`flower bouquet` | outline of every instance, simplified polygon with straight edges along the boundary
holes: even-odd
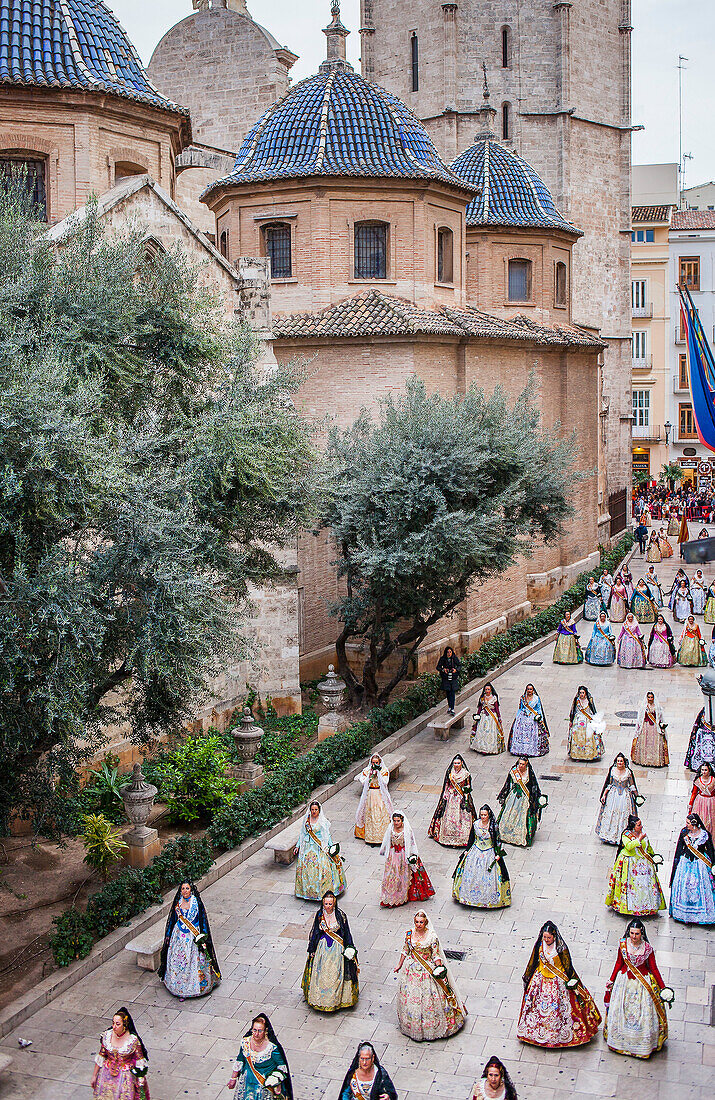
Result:
[[[144,1065],[136,1065],[132,1066],[130,1071],[137,1083],[137,1095],[140,1100],[144,1100],[148,1096],[146,1079],[148,1071],[148,1067],[145,1063]]]
[[[675,1000],[675,991],[670,987],[664,986],[659,993],[662,1001],[668,1008],[672,1007]]]
[[[340,853],[340,845],[337,843],[329,846],[328,851],[328,855],[334,860]]]
[[[419,860],[416,855],[410,855],[407,860],[408,864],[413,868],[415,868],[418,866]]]
[[[548,795],[542,793],[539,797],[538,802],[539,807],[543,809],[548,805]]]
[[[207,947],[208,937],[206,933],[200,933],[194,937],[194,944],[199,951],[205,952]]]
[[[433,970],[433,974],[434,978],[440,981],[446,981],[447,977],[447,971],[445,965],[438,965]]]
[[[575,990],[578,986],[579,982],[578,978],[574,976],[570,978],[566,981],[566,985],[569,990]]]
[[[640,794],[636,794],[634,798],[635,804],[639,807],[643,805],[646,800],[646,797]]]
[[[275,1093],[277,1095],[281,1093],[283,1089],[283,1085],[286,1080],[286,1073],[281,1069],[275,1069],[264,1079],[264,1086]]]
[[[140,1081],[146,1078],[148,1071],[148,1065],[135,1065],[131,1067],[131,1074]]]
[[[662,866],[663,862],[663,858],[660,854],[656,853],[652,856],[654,865],[658,867]]]
[[[351,946],[344,948],[343,957],[349,961],[354,961],[357,956],[357,952],[355,947]]]

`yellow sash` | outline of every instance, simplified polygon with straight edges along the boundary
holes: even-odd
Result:
[[[344,942],[341,936],[336,932],[329,928],[324,918],[321,918],[320,925],[320,929],[334,941],[338,943],[342,947],[344,946]]]
[[[449,783],[455,792],[461,797],[463,797],[465,793],[466,784],[470,781],[471,777],[468,773],[464,772],[464,779],[462,784],[457,780],[453,778],[450,771]]]
[[[188,930],[196,937],[201,934],[200,929],[192,923],[182,911],[178,904],[176,908],[177,917]]]
[[[619,948],[620,952],[627,970],[631,977],[639,981],[649,994],[654,1003],[655,1008],[660,1022],[663,1029],[667,1031],[667,1018],[665,1008],[659,996],[655,995],[650,982],[631,961],[628,956],[625,939],[620,941]]]
[[[428,973],[443,992],[448,1003],[454,1010],[458,1007],[457,998],[450,986],[446,978],[437,978],[434,973],[434,969],[425,957],[421,954],[420,949],[412,944],[412,934],[409,930],[406,935],[405,947],[408,954],[416,960]]]
[[[489,706],[487,703],[482,703],[482,708],[492,719],[498,728],[499,732],[503,734],[502,724],[499,718],[496,714]]]
[[[523,793],[528,797],[530,793],[527,785],[519,772],[518,765],[511,771],[512,778],[516,784],[520,787]]]
[[[305,825],[308,834],[315,842],[323,854],[327,855],[332,860],[337,868],[340,864],[340,855],[332,856],[327,851],[315,833],[308,819]]]
[[[690,851],[692,855],[704,862],[708,869],[712,870],[713,865],[706,855],[693,845],[685,835],[683,838],[685,846]]]

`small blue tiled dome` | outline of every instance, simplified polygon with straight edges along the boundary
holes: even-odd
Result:
[[[422,124],[399,99],[380,87],[367,81],[344,62],[335,64],[324,63],[318,73],[300,82],[264,114],[245,139],[238,153],[232,173],[209,187],[202,198],[215,189],[225,185],[309,176],[388,177],[423,180],[441,180],[469,194],[471,188],[455,176],[443,162]]]
[[[113,94],[186,115],[188,111],[170,102],[152,85],[134,48],[116,18],[101,0],[0,0],[0,85],[17,85],[63,89],[79,89]]]
[[[451,170],[475,190],[476,194],[467,207],[466,220],[467,226],[489,226],[543,228],[560,230],[575,236],[582,236],[581,232],[565,220],[559,212],[548,189],[533,168],[519,156],[496,141],[491,133],[479,134],[475,143],[452,162]]]

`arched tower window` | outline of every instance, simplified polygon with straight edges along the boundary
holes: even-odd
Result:
[[[0,180],[16,180],[27,192],[40,218],[47,221],[47,181],[46,158],[28,152],[9,150],[0,152]]]
[[[511,120],[510,107],[509,103],[506,102],[502,104],[502,140],[507,141],[511,140]]]
[[[508,260],[508,301],[513,302],[527,302],[531,300],[532,276],[531,278],[532,265],[530,260],[518,258]]]
[[[503,26],[501,32],[501,53],[502,55],[501,66],[506,69],[511,67],[511,29],[507,26]]]
[[[419,90],[419,46],[417,33],[413,31],[410,39],[411,61],[411,89],[414,93]]]
[[[380,222],[364,222],[355,224],[354,233],[354,279],[387,279],[387,246],[388,224]]]
[[[437,234],[437,281],[440,283],[445,283],[449,284],[453,283],[453,231],[447,227],[439,227]]]
[[[134,177],[143,175],[147,173],[147,169],[139,164],[125,161],[115,163],[114,174],[114,180],[115,184],[126,178]]]
[[[225,229],[220,233],[219,242],[219,250],[222,257],[228,260],[229,256],[229,230]]]
[[[555,265],[555,306],[567,306],[567,268],[564,262],[559,261]]]
[[[289,224],[283,223],[273,223],[263,227],[263,234],[265,254],[270,260],[271,278],[290,278],[292,274],[291,228]]]

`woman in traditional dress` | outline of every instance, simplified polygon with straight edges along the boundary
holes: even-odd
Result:
[[[397,1100],[397,1093],[394,1085],[387,1072],[382,1066],[371,1043],[365,1042],[359,1045],[357,1052],[346,1074],[337,1100]]]
[[[137,1032],[131,1016],[125,1007],[121,1007],[113,1017],[111,1027],[102,1034],[90,1086],[96,1100],[151,1100],[146,1079],[148,1067],[148,1053]]]
[[[587,621],[596,621],[602,608],[602,599],[600,589],[598,583],[594,577],[590,577],[586,585],[585,601],[584,606],[584,619]]]
[[[660,608],[663,606],[663,597],[662,590],[658,576],[653,565],[651,565],[648,570],[645,576],[645,580],[652,598],[657,607]]]
[[[362,791],[357,811],[354,835],[371,845],[380,845],[390,820],[393,809],[391,797],[388,790],[389,772],[378,753],[374,753],[366,767],[354,780],[362,784]]]
[[[697,569],[691,583],[691,594],[693,605],[693,611],[695,615],[704,614],[708,587],[701,568]]]
[[[592,697],[586,686],[580,685],[572,703],[569,718],[568,743],[568,754],[571,759],[587,761],[600,759],[604,751],[602,736],[605,726],[602,715],[598,714]]]
[[[632,762],[640,766],[657,767],[667,767],[669,760],[668,743],[666,733],[667,725],[664,721],[662,709],[660,704],[652,691],[647,691],[641,702],[636,721],[636,734],[632,743],[631,754]]]
[[[428,830],[428,835],[445,847],[463,847],[467,845],[472,824],[477,815],[472,798],[472,779],[462,756],[457,754],[452,761],[444,776],[442,791]]]
[[[601,595],[604,607],[607,608],[609,604],[614,581],[613,577],[607,570],[602,576],[600,580],[600,585]]]
[[[702,708],[699,713],[692,728],[684,762],[685,767],[693,771],[698,771],[702,763],[715,760],[715,729],[705,717],[705,708]]]
[[[634,584],[632,575],[627,565],[624,565],[620,572],[621,579],[626,589],[628,602],[631,602],[634,592]]]
[[[549,753],[549,730],[540,698],[532,684],[527,684],[524,693],[521,697],[517,713],[511,727],[508,742],[508,751],[515,756],[543,756]]]
[[[610,628],[610,624],[605,611],[601,611],[592,631],[591,637],[585,652],[585,659],[587,663],[597,666],[609,666],[614,663],[616,654],[616,643]]]
[[[220,980],[221,976],[211,935],[209,923],[203,902],[197,889],[192,883],[185,881],[178,887],[167,920],[158,975],[171,994],[182,999],[199,997],[209,993]]]
[[[622,623],[625,619],[628,608],[628,592],[619,573],[615,579],[611,592],[608,608],[610,621],[613,623]]]
[[[658,535],[656,531],[652,530],[649,538],[646,555],[646,561],[650,563],[660,563],[662,560],[662,556],[659,543]]]
[[[711,836],[715,836],[715,763],[705,760],[700,766],[697,777],[694,781],[688,804],[689,812],[698,814]]]
[[[673,556],[673,549],[665,529],[662,527],[659,529],[658,542],[663,561]]]
[[[618,1053],[646,1059],[655,1051],[660,1050],[667,1039],[668,1029],[665,1007],[661,994],[666,988],[657,966],[653,950],[648,941],[644,924],[640,919],[629,921],[619,946],[617,959],[605,992],[606,1017],[603,1034],[609,1048]]]
[[[678,535],[680,530],[680,523],[678,511],[677,509],[671,509],[668,523],[667,532],[668,536],[674,537]]]
[[[503,1063],[497,1057],[492,1056],[484,1069],[481,1078],[475,1085],[472,1100],[517,1100],[517,1094],[512,1081]]]
[[[676,662],[677,656],[674,643],[672,631],[662,614],[658,614],[656,621],[651,630],[647,647],[648,661],[652,667],[661,668],[671,668]]]
[[[480,808],[479,817],[472,827],[467,851],[462,853],[454,872],[452,894],[454,899],[464,906],[492,909],[508,907],[511,903],[510,882],[496,820],[490,807],[486,805]]]
[[[498,754],[505,751],[505,743],[498,696],[491,684],[487,683],[482,690],[473,719],[473,725],[470,740],[470,747],[473,751],[485,754]]]
[[[690,582],[683,569],[679,568],[673,580],[668,598],[668,606],[673,613],[675,609],[675,601],[679,593],[681,585],[685,586],[689,593]]]
[[[241,1100],[293,1100],[292,1082],[285,1051],[278,1040],[266,1014],[262,1013],[254,1017],[250,1030],[245,1033],[232,1068],[232,1074],[227,1087],[232,1090],[238,1085],[237,1097]]]
[[[402,1033],[417,1041],[440,1039],[453,1035],[463,1027],[467,1011],[461,999],[445,959],[437,936],[424,910],[419,910],[414,917],[414,927],[407,931],[400,959],[393,972],[401,972],[397,1002],[398,1023]]]
[[[395,907],[403,905],[410,901],[422,901],[434,896],[435,891],[420,859],[412,828],[403,814],[395,812],[392,816],[391,824],[386,831],[380,851],[385,860],[380,903],[382,907]]]
[[[557,629],[557,637],[552,658],[554,663],[567,664],[577,664],[583,662],[583,656],[576,627],[571,620],[571,613],[567,610]]]
[[[355,1006],[359,993],[358,977],[359,971],[357,952],[352,937],[347,917],[338,907],[335,895],[332,891],[327,891],[314,918],[308,944],[308,954],[301,986],[305,1000],[315,1010],[328,1013]]]
[[[510,770],[504,784],[497,797],[501,807],[497,822],[501,839],[507,843],[518,846],[528,846],[532,844],[542,811],[548,803],[548,797],[540,791],[539,784],[528,758],[522,756]]]
[[[680,637],[678,653],[678,661],[681,666],[688,667],[699,667],[708,664],[703,640],[698,626],[692,613],[688,617]]]
[[[618,651],[617,662],[620,667],[630,669],[643,669],[646,665],[646,654],[643,636],[632,612],[628,612],[618,638]]]
[[[601,806],[596,825],[596,833],[603,842],[614,846],[619,845],[622,834],[626,828],[630,816],[636,814],[636,799],[639,798],[636,781],[627,759],[623,753],[618,753],[606,776],[600,797]]]
[[[710,625],[715,625],[715,582],[712,582],[708,587],[706,593],[706,602],[704,612],[704,622]]]
[[[712,632],[710,641],[707,652],[707,663],[710,668],[715,668],[715,626]]]
[[[632,813],[622,836],[614,865],[611,872],[605,904],[621,915],[654,916],[666,906],[656,867],[662,862],[662,857],[655,855],[640,818]]]
[[[657,613],[657,609],[655,603],[651,597],[649,589],[644,578],[641,578],[637,583],[631,602],[631,609],[638,622],[642,624],[650,624],[655,622]]]
[[[715,854],[712,837],[696,812],[687,815],[685,827],[681,830],[674,857],[670,882],[670,899],[669,912],[673,919],[687,923],[710,925],[715,923]]]
[[[338,845],[333,844],[330,823],[324,813],[320,802],[313,800],[308,808],[300,830],[299,842],[295,849],[298,858],[296,866],[295,883],[295,896],[308,900],[320,900],[326,892],[331,891],[338,897],[347,887]]]
[[[523,977],[524,992],[516,1035],[521,1041],[537,1046],[552,1049],[575,1047],[589,1042],[597,1033],[601,1020],[601,1015],[591,995],[581,981],[573,966],[569,950],[554,923],[548,920],[540,930]]]

